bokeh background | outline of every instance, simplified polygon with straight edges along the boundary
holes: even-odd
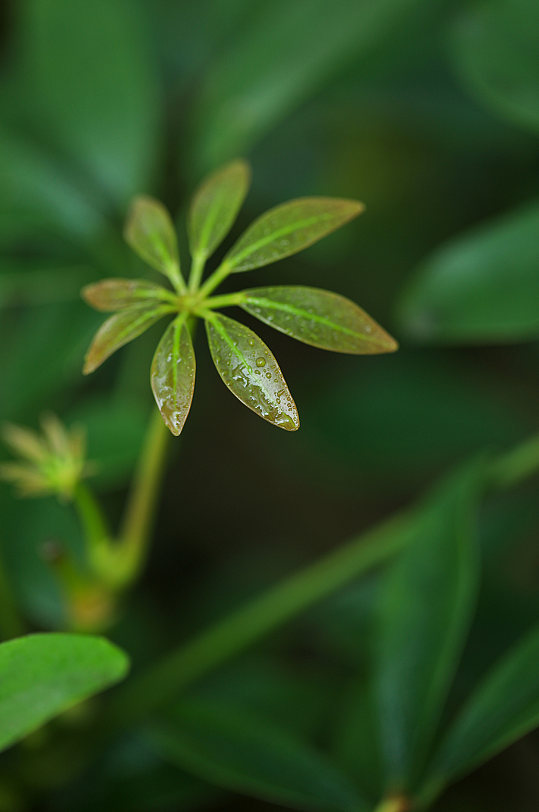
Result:
[[[1,5],[2,56],[0,154],[0,419],[35,426],[44,411],[87,426],[90,459],[98,463],[94,481],[113,521],[118,519],[152,404],[148,371],[160,326],[120,351],[88,380],[81,376],[83,354],[101,318],[80,300],[79,288],[102,277],[150,274],[121,240],[121,226],[133,193],[157,195],[177,217],[185,267],[187,263],[184,218],[190,195],[204,174],[236,156],[247,157],[253,168],[252,188],[231,239],[262,211],[289,198],[311,194],[358,198],[368,207],[360,218],[302,254],[231,281],[229,285],[306,284],[335,290],[359,303],[401,342],[398,354],[376,357],[336,356],[299,344],[257,323],[257,330],[277,356],[300,411],[300,432],[279,432],[242,407],[219,381],[203,339],[197,342],[197,382],[192,410],[181,439],[173,441],[148,569],[114,634],[139,663],[172,646],[276,580],[415,500],[449,468],[482,450],[503,450],[536,431],[539,411],[539,232],[537,135],[539,128],[539,14],[532,0],[449,1],[439,0],[197,0],[12,0]],[[344,690],[366,659],[376,575],[337,594],[209,681],[206,689],[246,702],[326,738]],[[483,585],[468,658],[471,669],[480,670],[538,617],[537,489],[530,485],[494,501],[482,517]],[[48,540],[81,545],[76,516],[50,499],[19,501],[4,484],[0,492],[0,546],[16,596],[36,629],[62,628],[63,608],[60,591],[39,551]],[[93,782],[93,791],[114,809],[275,809],[279,806],[209,793],[135,753]],[[530,736],[449,792],[436,810],[532,810],[539,805],[538,738]]]

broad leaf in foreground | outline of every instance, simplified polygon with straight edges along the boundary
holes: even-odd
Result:
[[[244,291],[245,299],[241,303],[242,308],[269,325],[294,338],[322,349],[353,354],[371,354],[389,352],[397,350],[397,343],[364,311],[351,301],[337,294],[323,290],[301,286],[275,286]]]
[[[193,256],[199,256],[205,259],[211,255],[227,234],[234,222],[247,193],[250,179],[250,168],[244,160],[235,160],[208,177],[198,189],[193,199],[190,211],[188,224],[190,249]]]
[[[231,272],[245,271],[269,264],[299,252],[345,224],[362,212],[364,208],[363,204],[356,201],[336,198],[312,197],[293,200],[275,207],[258,218],[239,239],[226,256],[224,262]]]
[[[124,653],[103,638],[74,634],[47,633],[30,635],[0,644],[0,749],[4,749],[63,711],[123,678],[128,670],[128,661]]]
[[[411,786],[424,765],[469,628],[478,586],[478,553],[475,536],[475,512],[485,474],[483,465],[477,462],[458,472],[437,490],[418,515],[415,538],[399,556],[387,574],[383,588],[377,629],[374,679],[376,688],[381,744],[385,759],[386,781],[389,786]]]
[[[179,268],[179,258],[176,235],[169,213],[159,201],[147,196],[138,196],[132,203],[126,222],[124,234],[126,241],[135,252],[152,267],[172,279],[176,278]]]
[[[84,374],[91,373],[118,349],[140,335],[166,314],[172,312],[174,308],[167,305],[158,305],[151,303],[128,308],[112,316],[104,322],[96,334],[86,355],[83,370]]]
[[[95,309],[102,312],[112,312],[130,307],[152,299],[159,301],[171,296],[170,292],[159,286],[148,281],[136,279],[117,279],[111,278],[83,287],[82,294],[84,300]]]
[[[293,431],[299,429],[299,419],[296,407],[275,357],[261,339],[252,331],[244,325],[220,314],[211,314],[206,317],[206,326],[211,354],[218,371],[224,383],[239,400],[267,421],[288,431]]]
[[[180,314],[167,328],[156,350],[151,367],[151,385],[154,396],[164,421],[173,435],[177,436],[181,433],[190,408],[194,389],[196,361],[190,334],[186,321],[186,314]]]
[[[497,753],[539,725],[539,683],[538,674],[539,652],[539,626],[537,626],[494,666],[472,694],[451,728],[442,744],[431,771],[434,784],[442,785],[470,770]]]
[[[164,721],[155,726],[150,733],[151,739],[161,755],[166,759],[218,786],[294,808],[313,810],[353,810],[360,812],[367,809],[358,797],[353,786],[344,775],[306,744],[262,720],[256,719],[217,703],[193,701],[173,710]]]

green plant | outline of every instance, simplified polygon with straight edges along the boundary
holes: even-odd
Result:
[[[180,435],[191,405],[195,379],[195,359],[191,336],[196,318],[204,319],[212,357],[223,382],[241,402],[270,422],[290,432],[299,428],[298,412],[274,356],[264,342],[249,328],[215,311],[237,305],[265,323],[301,341],[327,350],[356,354],[369,354],[395,351],[397,343],[359,307],[339,295],[315,288],[278,286],[251,289],[220,296],[210,295],[230,274],[248,271],[274,262],[301,251],[361,213],[363,205],[354,201],[326,198],[301,198],[278,206],[258,218],[236,242],[210,277],[201,285],[205,264],[226,236],[247,193],[250,171],[245,162],[237,160],[214,173],[199,188],[191,204],[188,229],[192,261],[188,284],[182,276],[175,232],[169,214],[159,202],[143,196],[134,201],[125,230],[126,241],[146,262],[169,279],[174,291],[140,280],[110,279],[85,288],[83,294],[87,302],[100,311],[119,311],[102,325],[87,353],[84,372],[93,372],[107,357],[166,315],[176,316],[163,335],[152,361],[151,386],[164,421],[174,435]]]

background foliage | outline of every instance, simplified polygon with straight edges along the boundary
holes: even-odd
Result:
[[[0,416],[34,426],[47,409],[87,426],[89,459],[96,463],[94,480],[113,520],[118,516],[152,403],[146,374],[157,338],[154,329],[123,350],[89,380],[81,376],[82,357],[101,317],[80,300],[79,288],[106,276],[138,276],[142,266],[119,237],[129,200],[137,192],[156,195],[184,222],[186,203],[201,175],[242,154],[251,161],[255,180],[238,223],[243,228],[262,211],[290,197],[321,194],[361,199],[368,208],[358,221],[304,253],[257,272],[259,285],[300,284],[330,288],[358,302],[401,342],[399,353],[368,358],[327,355],[257,325],[277,356],[303,416],[299,433],[278,432],[246,412],[223,388],[201,341],[194,407],[181,438],[173,443],[151,558],[144,579],[108,636],[130,654],[135,670],[236,608],[269,584],[413,501],[456,466],[460,468],[438,496],[445,511],[475,472],[464,461],[505,450],[537,431],[539,332],[538,152],[539,16],[534,0],[400,0],[200,1],[157,0],[28,0],[3,6],[0,150]],[[444,534],[449,524],[428,513],[420,558],[352,583],[198,684],[159,724],[105,746],[100,762],[64,789],[61,751],[47,758],[15,749],[2,756],[0,809],[17,810],[19,784],[53,809],[201,809],[349,808],[356,789],[334,773],[335,763],[366,776],[361,788],[376,801],[383,780],[370,733],[371,691],[390,706],[413,658],[413,668],[443,669],[425,694],[417,683],[384,756],[395,780],[416,784],[440,721],[445,724],[497,660],[537,624],[537,482],[483,502],[477,522],[478,555],[463,563]],[[19,502],[2,484],[0,546],[10,586],[34,630],[56,630],[65,627],[65,602],[42,550],[52,540],[80,552],[80,530],[74,515],[51,499]],[[537,736],[530,735],[452,789],[433,806],[438,811],[537,809]],[[446,601],[434,574],[433,538],[449,573]],[[537,683],[538,655],[531,642],[519,655],[524,672]],[[461,770],[442,747],[430,778]],[[451,735],[472,747],[473,713]],[[434,597],[440,601],[439,628],[423,628]],[[443,639],[444,645],[416,651],[411,644],[420,626],[423,641]],[[429,717],[411,748],[409,731],[419,710]],[[481,700],[509,693],[503,672]],[[248,777],[237,774],[249,754],[255,764]],[[234,753],[219,751],[236,734]],[[277,786],[293,763],[293,781]],[[184,255],[188,235],[179,231]]]

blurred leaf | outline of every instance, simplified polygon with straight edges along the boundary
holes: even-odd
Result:
[[[523,126],[539,131],[539,97],[537,91],[539,83],[539,13],[535,0],[481,0],[481,2],[469,3],[463,6],[452,36],[452,52],[460,74],[472,92],[482,101],[497,112]]]
[[[186,322],[186,314],[181,314],[167,328],[158,346],[152,362],[151,371],[151,384],[155,399],[165,423],[174,436],[178,436],[182,430],[191,406],[195,381],[195,357],[190,332]]]
[[[428,752],[469,628],[478,586],[478,553],[474,536],[474,522],[480,486],[484,477],[484,466],[474,463],[455,475],[439,488],[420,511],[416,538],[399,556],[388,572],[382,592],[376,644],[374,681],[376,686],[381,742],[386,765],[386,780],[390,787],[413,784]]]
[[[27,91],[32,101],[31,113],[43,128],[50,132],[76,165],[81,166],[116,200],[123,204],[127,198],[147,183],[159,140],[159,88],[146,37],[147,25],[138,5],[124,0],[96,0],[91,4],[83,0],[41,0],[41,2],[22,3],[17,7]]]
[[[151,738],[162,755],[204,779],[223,787],[290,807],[311,810],[360,810],[364,808],[353,787],[335,768],[300,740],[296,740],[266,721],[261,721],[219,704],[191,701],[172,711],[167,718],[151,731]]]
[[[402,321],[407,330],[421,339],[449,341],[504,341],[539,337],[539,314],[537,306],[539,299],[539,239],[539,205],[535,204],[479,228],[462,237],[457,237],[428,260],[404,294],[400,307]]]
[[[176,235],[169,213],[160,202],[152,198],[144,196],[138,196],[131,205],[125,225],[124,234],[126,241],[137,254],[151,266],[173,280],[177,276],[180,265]]]
[[[288,431],[293,431],[299,429],[299,419],[296,407],[276,360],[270,350],[256,334],[244,325],[220,314],[212,314],[206,318],[206,327],[211,354],[218,371],[224,383],[239,400],[265,420]]]
[[[376,705],[373,685],[363,681],[355,684],[353,690],[345,693],[338,717],[333,756],[348,774],[356,776],[357,782],[374,806],[384,792],[384,773],[375,711]]]
[[[4,749],[66,709],[123,678],[128,668],[127,658],[120,650],[102,638],[69,634],[35,634],[0,644],[0,748]]]
[[[191,205],[188,224],[190,249],[192,255],[206,258],[210,256],[228,233],[234,222],[247,193],[250,180],[250,168],[244,160],[236,160],[210,175],[197,190]]]
[[[224,261],[232,272],[246,271],[275,262],[281,259],[299,252],[348,222],[363,211],[363,205],[357,201],[333,198],[311,197],[289,201],[273,208],[262,215],[247,229],[227,254]]]
[[[83,374],[90,374],[118,349],[142,334],[166,314],[174,311],[170,306],[151,303],[133,306],[112,316],[105,321],[96,334],[86,354]]]
[[[351,301],[337,294],[319,289],[300,286],[280,286],[254,289],[244,291],[246,298],[241,304],[242,308],[269,325],[294,338],[320,348],[339,352],[357,354],[372,354],[397,350],[397,344],[368,314]]]
[[[141,300],[155,299],[163,301],[168,299],[170,292],[155,284],[144,280],[134,279],[106,279],[96,283],[85,286],[81,292],[84,300],[95,309],[104,312],[112,312],[130,307],[134,305],[141,304]]]
[[[148,414],[146,409],[134,398],[127,395],[120,395],[114,398],[107,396],[94,396],[93,398],[88,395],[80,405],[67,413],[66,418],[69,424],[83,425],[87,435],[87,456],[92,468],[92,486],[97,485],[101,488],[109,488],[124,484],[125,480],[131,473],[138,457],[147,425]]]
[[[0,133],[0,175],[2,183],[2,194],[0,200],[0,244],[8,248],[25,239],[51,233],[63,235],[67,234],[79,239],[84,239],[96,233],[103,225],[103,217],[86,190],[66,170],[65,164],[50,157],[37,145],[4,127]]]
[[[303,4],[279,0],[266,4],[258,4],[257,10],[232,32],[219,56],[212,64],[195,113],[194,152],[198,165],[207,166],[215,165],[246,149],[273,128],[275,124],[325,85],[349,62],[360,59],[373,51],[387,33],[401,25],[407,14],[420,4],[422,0],[377,0],[376,4],[367,0],[337,0],[330,4],[323,0],[310,0],[307,14]]]
[[[539,681],[537,677],[537,668],[539,660],[539,627],[536,626],[531,632],[517,643],[492,669],[472,693],[441,744],[439,752],[434,758],[429,781],[436,785],[452,780],[491,757],[539,725]]]

